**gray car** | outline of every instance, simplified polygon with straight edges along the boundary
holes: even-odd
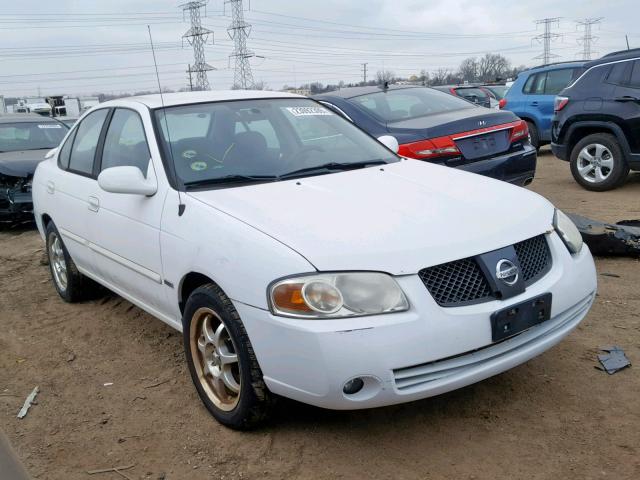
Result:
[[[57,147],[68,131],[68,126],[54,119],[35,114],[12,114],[0,116],[0,222],[10,222],[28,219],[32,216],[31,182],[37,164],[43,160],[48,150]]]

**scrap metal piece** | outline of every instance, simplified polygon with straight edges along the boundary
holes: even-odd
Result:
[[[602,347],[601,350],[608,353],[598,355],[598,359],[603,368],[595,367],[607,372],[607,373],[611,375],[624,368],[631,366],[630,362],[621,348],[617,346],[610,347]]]
[[[627,256],[640,257],[640,221],[636,220],[626,220],[613,224],[609,224],[577,215],[573,214],[567,214],[576,225],[581,234],[584,241],[594,255],[622,255]]]
[[[39,388],[40,387],[36,386],[26,399],[23,405],[17,416],[18,419],[22,419],[26,416],[29,409],[33,403],[36,397],[39,392]]]

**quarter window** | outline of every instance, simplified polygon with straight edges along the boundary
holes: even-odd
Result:
[[[633,62],[633,68],[631,74],[629,85],[630,87],[635,88],[640,88],[640,60],[637,60]]]
[[[143,125],[140,117],[136,112],[126,109],[116,109],[109,126],[105,140],[103,152],[101,169],[104,170],[108,168],[120,166],[133,166],[139,168],[146,178],[150,158],[150,154]]]
[[[556,95],[559,93],[569,84],[573,77],[574,69],[562,69],[558,70],[554,70],[547,72],[547,77],[544,88],[544,93],[548,95]]]
[[[74,138],[76,134],[77,130],[76,130],[71,133],[62,147],[58,156],[58,161],[61,168],[66,170],[69,165],[70,153]]]
[[[69,166],[69,170],[88,175],[92,175],[94,160],[98,142],[104,121],[108,113],[108,109],[100,109],[90,114],[84,118],[78,127],[71,151]]]

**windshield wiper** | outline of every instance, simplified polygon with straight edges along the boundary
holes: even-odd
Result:
[[[330,173],[333,171],[342,171],[358,169],[373,166],[387,164],[388,162],[381,160],[370,160],[359,162],[343,163],[333,162],[322,165],[295,170],[279,176],[278,179],[288,179],[315,173]]]
[[[280,178],[276,176],[258,175],[229,175],[221,177],[198,180],[183,183],[187,190],[188,189],[220,184],[237,183],[248,183],[266,181],[275,181]]]

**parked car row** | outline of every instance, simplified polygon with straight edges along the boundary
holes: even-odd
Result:
[[[34,215],[48,255],[53,283],[62,300],[73,302],[83,299],[96,281],[182,332],[188,369],[201,400],[217,421],[234,428],[250,428],[267,418],[276,395],[331,409],[362,409],[400,403],[437,395],[484,379],[522,363],[557,344],[582,321],[595,299],[596,277],[593,260],[571,220],[542,197],[523,188],[455,168],[399,157],[396,150],[428,159],[458,157],[465,163],[481,163],[487,154],[536,157],[528,142],[526,124],[511,113],[488,110],[441,92],[418,88],[359,91],[321,99],[325,104],[289,93],[233,91],[191,92],[120,99],[102,103],[83,116],[37,169],[33,181]],[[380,143],[363,131],[363,126],[384,134]]]

